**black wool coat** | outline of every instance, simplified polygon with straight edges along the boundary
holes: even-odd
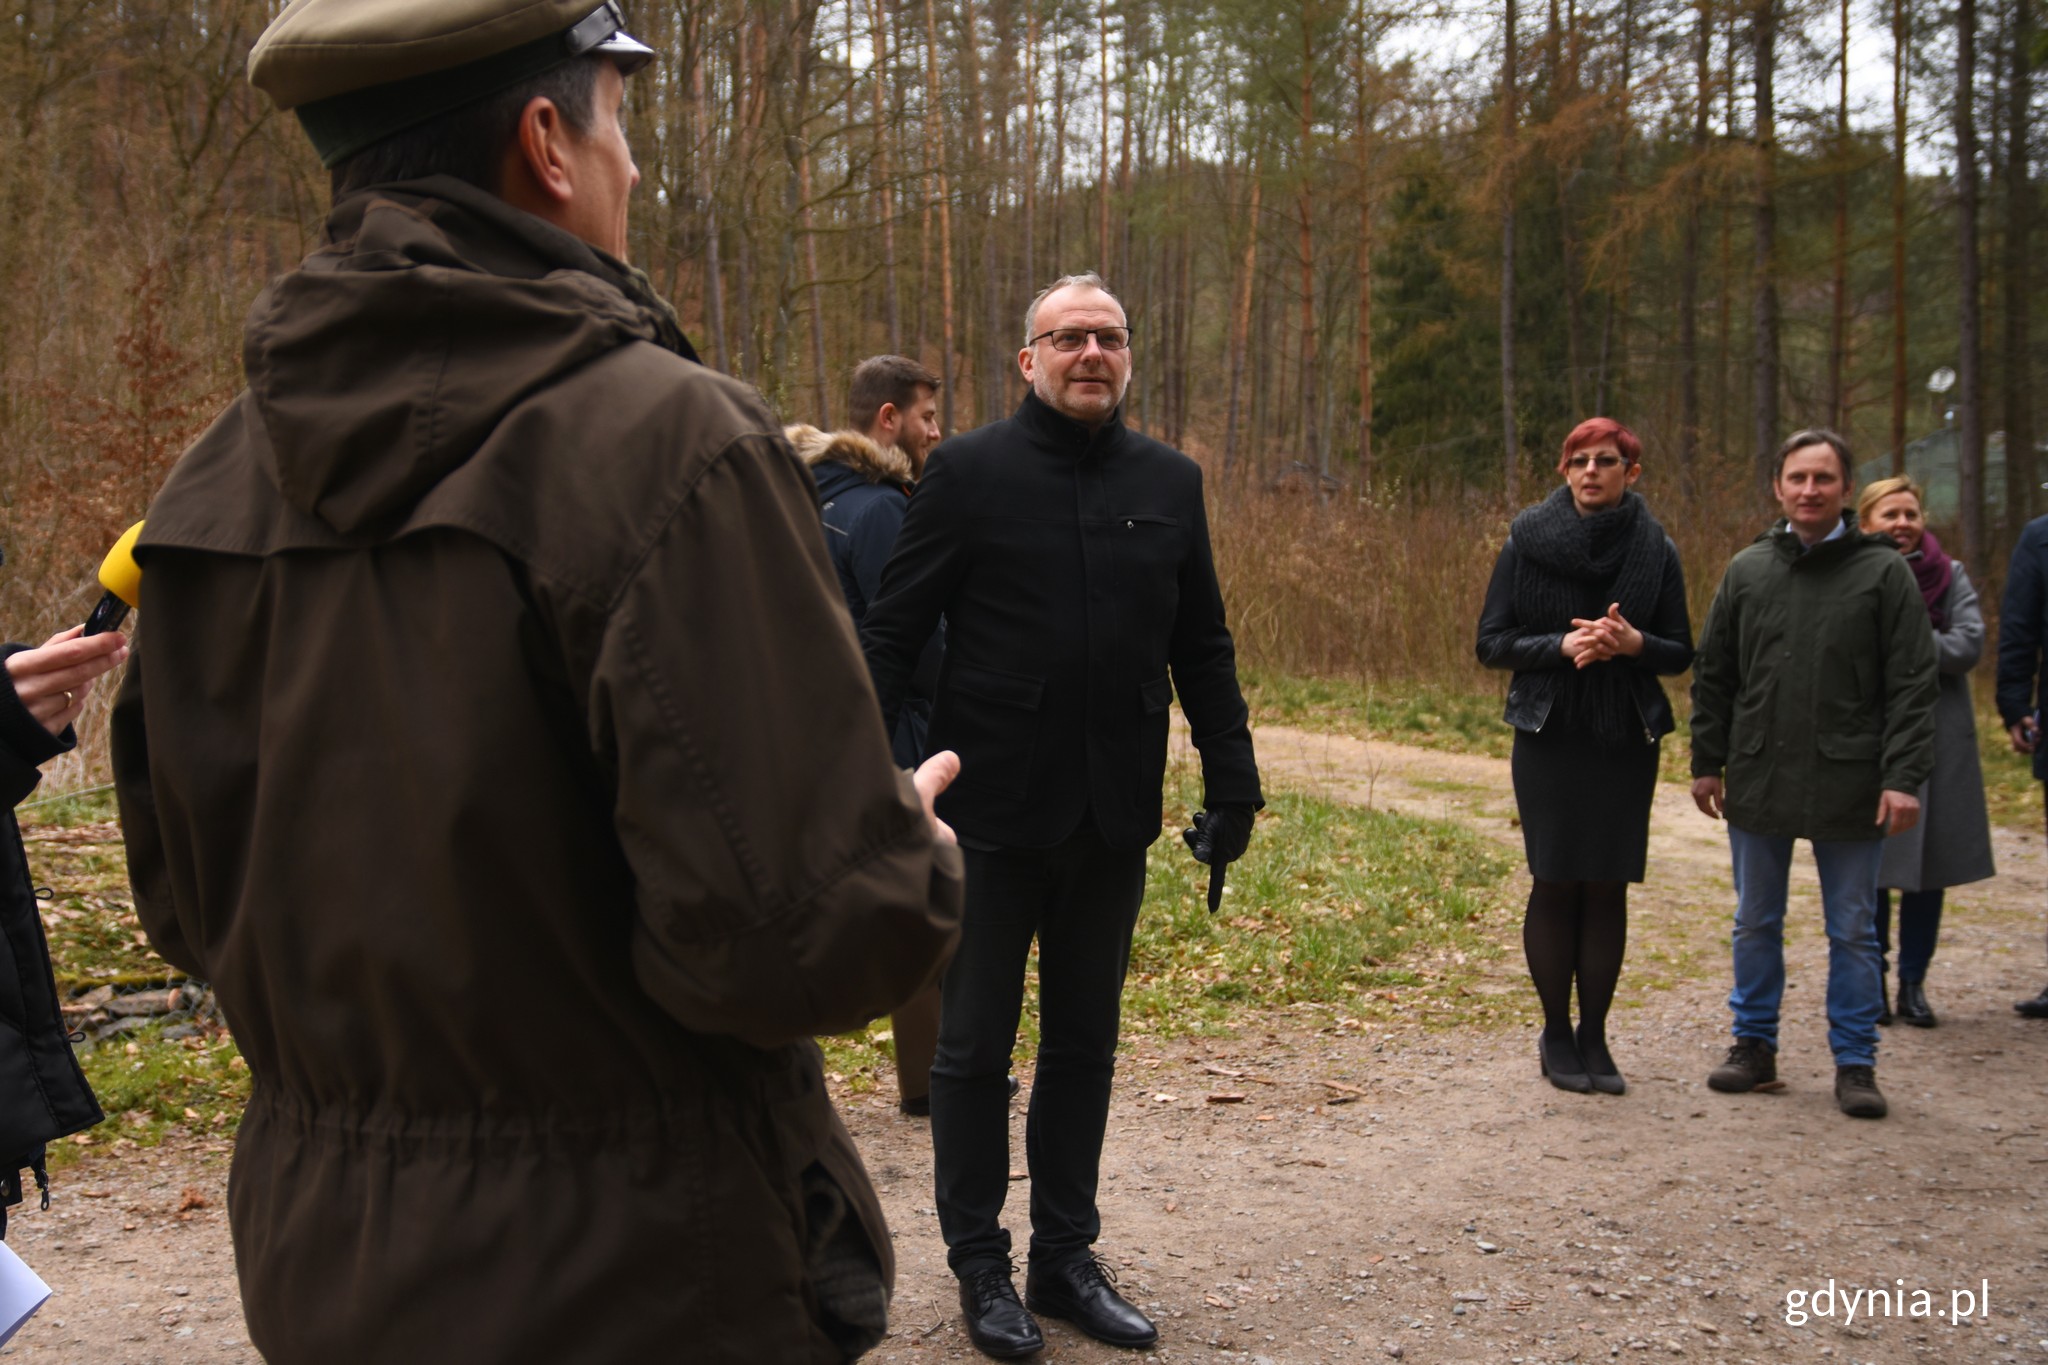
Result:
[[[27,797],[41,780],[38,765],[74,747],[76,737],[68,728],[61,738],[51,735],[22,705],[4,668],[0,668],[0,796],[5,798],[0,831],[0,1013],[6,1016],[0,1031],[0,1204],[12,1204],[19,1196],[22,1169],[41,1166],[44,1144],[97,1123],[103,1115],[71,1049],[62,1017],[48,947],[13,806]],[[28,647],[10,644],[0,657]]]
[[[1263,804],[1247,717],[1211,553],[1199,465],[1178,451],[1123,426],[1120,412],[1094,433],[1028,394],[1013,416],[949,440],[934,452],[862,627],[862,647],[892,727],[920,650],[943,614],[949,635],[927,742],[930,751],[955,750],[963,771],[937,808],[965,840],[996,847],[1050,848],[1074,833],[1086,813],[1111,847],[1143,848],[1159,836],[1170,705],[1177,690],[1202,762],[1207,806]]]

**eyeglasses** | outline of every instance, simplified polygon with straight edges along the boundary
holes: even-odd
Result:
[[[1028,346],[1050,338],[1054,350],[1065,353],[1079,352],[1085,348],[1090,336],[1094,337],[1100,349],[1107,352],[1122,351],[1130,345],[1131,329],[1127,326],[1110,326],[1098,328],[1063,328],[1051,330],[1029,339]]]
[[[1625,462],[1620,455],[1609,452],[1603,452],[1596,455],[1578,454],[1571,456],[1566,463],[1568,469],[1577,472],[1583,472],[1590,467],[1605,471],[1613,470]]]

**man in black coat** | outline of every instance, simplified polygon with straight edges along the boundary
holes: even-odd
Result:
[[[2015,752],[2032,755],[2034,777],[2048,783],[2048,746],[2041,743],[2041,697],[2048,674],[2043,667],[2044,650],[2048,650],[2048,516],[2029,521],[2013,551],[1999,614],[1996,689],[1996,704]],[[2048,986],[2035,997],[2015,1003],[2014,1009],[2025,1017],[2048,1020]]]
[[[1062,1317],[1112,1345],[1149,1346],[1157,1329],[1116,1293],[1091,1248],[1100,1231],[1096,1187],[1130,942],[1144,890],[1146,849],[1160,834],[1170,704],[1177,689],[1203,764],[1206,810],[1189,842],[1215,867],[1241,856],[1262,794],[1210,547],[1199,466],[1175,450],[1125,428],[1121,409],[1132,366],[1125,312],[1097,276],[1064,277],[1032,302],[1019,364],[1030,389],[1014,416],[944,443],[932,458],[864,623],[863,642],[885,713],[892,723],[920,649],[943,614],[948,632],[928,743],[959,752],[963,770],[939,806],[967,857],[967,905],[960,948],[944,977],[941,1034],[931,1083],[936,1203],[972,1341],[991,1356],[1025,1356],[1043,1345],[1029,1310]],[[1025,1303],[1016,1297],[1001,1214],[1008,1185],[1007,1077],[1032,938],[1040,944],[1040,1045],[1027,1125],[1032,1231]]]

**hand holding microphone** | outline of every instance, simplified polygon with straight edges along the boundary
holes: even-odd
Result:
[[[132,552],[143,523],[138,522],[119,538],[102,563],[98,578],[106,592],[86,623],[54,635],[38,647],[16,652],[6,657],[6,667],[16,695],[34,719],[53,735],[60,735],[82,712],[92,681],[123,662],[128,656],[128,640],[116,629],[139,598],[140,571]]]

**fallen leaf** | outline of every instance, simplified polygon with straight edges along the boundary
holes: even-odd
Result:
[[[187,1186],[182,1191],[176,1212],[182,1214],[192,1210],[205,1209],[211,1206],[209,1199],[195,1187]]]
[[[1242,1071],[1230,1069],[1213,1064],[1205,1064],[1201,1070],[1207,1074],[1235,1078],[1240,1078],[1247,1074]]]
[[[1268,1113],[1255,1116],[1255,1122],[1270,1122],[1275,1121],[1276,1115]]]
[[[1171,1103],[1176,1101],[1178,1097],[1174,1094],[1163,1092],[1158,1092],[1153,1097],[1154,1101],[1160,1103]]]
[[[1362,1088],[1346,1083],[1329,1080],[1325,1080],[1320,1083],[1327,1088],[1356,1097],[1364,1097],[1369,1093]]]

